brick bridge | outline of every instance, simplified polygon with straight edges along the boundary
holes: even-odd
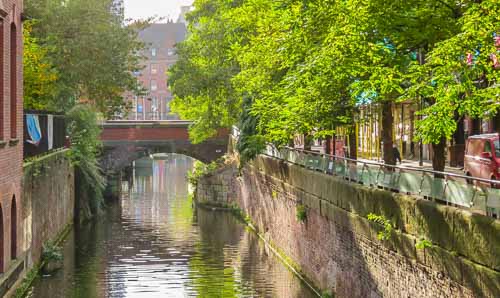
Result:
[[[188,127],[193,123],[190,121],[180,121],[176,120],[160,121],[142,121],[108,121],[102,124],[102,129],[101,140],[103,141],[104,151],[102,162],[103,168],[106,172],[120,170],[127,166],[134,160],[153,153],[177,153],[187,155],[204,162],[210,162],[224,155],[227,150],[229,130],[220,130],[217,136],[200,144],[194,144],[189,140],[188,131]]]

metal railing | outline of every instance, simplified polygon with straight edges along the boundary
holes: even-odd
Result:
[[[446,204],[466,208],[496,218],[500,218],[500,188],[500,181],[477,178],[448,172],[439,172],[426,169],[404,166],[396,166],[370,161],[363,161],[337,156],[288,147],[278,149],[270,144],[266,150],[265,155],[283,160],[313,170],[340,177],[346,180],[371,187],[380,188],[400,193],[416,196]]]
[[[295,148],[286,147],[279,149],[270,144],[262,154],[286,161],[312,170],[339,177],[352,182],[375,188],[379,188],[436,201],[437,202],[464,208],[496,218],[500,218],[500,181],[472,177],[459,174],[406,166],[389,165],[372,161],[355,160],[349,158]],[[241,133],[238,127],[233,126],[231,136],[237,141]]]

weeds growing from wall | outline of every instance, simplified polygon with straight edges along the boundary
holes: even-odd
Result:
[[[57,261],[62,261],[63,259],[63,255],[60,247],[51,242],[47,242],[47,243],[43,245],[42,259],[44,262]]]
[[[98,124],[96,113],[89,105],[77,105],[67,113],[68,125],[68,133],[70,137],[71,145],[71,149],[69,155],[71,161],[76,170],[77,175],[80,179],[80,191],[86,193],[90,209],[93,215],[97,214],[103,207],[103,194],[105,187],[105,180],[97,158],[100,154],[102,145],[100,138],[101,130]]]
[[[433,246],[431,241],[428,240],[423,238],[416,242],[416,244],[415,247],[420,250],[424,250]]]
[[[388,240],[391,238],[394,228],[391,222],[382,215],[378,215],[371,213],[367,215],[367,217],[369,221],[382,225],[383,228],[384,229],[377,234],[377,238],[382,241],[383,240]]]
[[[307,219],[307,211],[305,206],[301,204],[300,204],[296,206],[296,217],[299,222],[305,222]]]
[[[187,177],[189,183],[194,186],[197,186],[198,180],[202,177],[213,173],[218,169],[225,163],[225,159],[224,158],[220,158],[208,164],[199,161],[195,161],[193,169],[191,172],[188,172]]]

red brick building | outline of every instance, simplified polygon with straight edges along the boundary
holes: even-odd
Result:
[[[22,88],[23,84],[22,63],[22,27],[21,14],[23,10],[23,0],[0,0],[0,56],[1,60],[0,67],[0,272],[5,272],[18,256],[20,249],[19,244],[22,239],[20,232],[21,189],[23,145],[23,117]]]
[[[177,56],[175,50],[175,45],[184,40],[187,32],[185,23],[180,23],[169,22],[163,23],[153,24],[139,33],[139,39],[146,44],[146,50],[142,54],[145,58],[142,71],[135,74],[142,85],[147,91],[146,95],[141,97],[131,96],[127,96],[127,100],[131,101],[133,108],[128,117],[129,120],[167,120],[176,119],[178,118],[170,113],[170,103],[172,99],[172,95],[167,85],[167,71],[177,60]]]

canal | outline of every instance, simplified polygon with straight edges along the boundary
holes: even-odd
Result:
[[[74,229],[62,245],[64,253],[64,268],[50,276],[45,276],[36,280],[29,296],[31,297],[178,297],[315,297],[314,293],[306,286],[274,256],[258,237],[230,213],[214,212],[194,207],[189,195],[189,187],[185,177],[195,162],[190,158],[180,155],[168,155],[159,160],[144,159],[136,161],[130,178],[123,182],[123,194],[121,200],[108,208],[105,215],[96,222]]]

